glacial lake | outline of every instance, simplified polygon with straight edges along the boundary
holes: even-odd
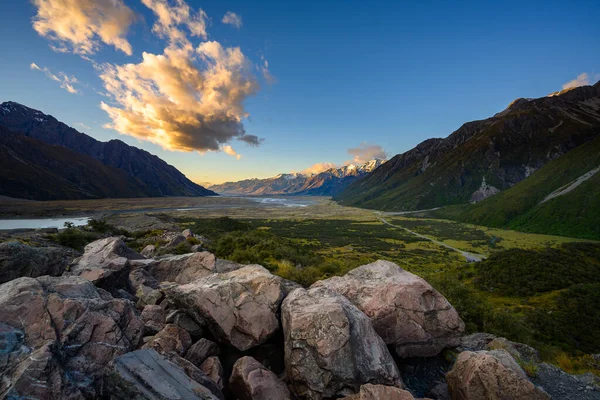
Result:
[[[65,223],[69,222],[76,226],[82,226],[87,224],[90,218],[86,217],[72,217],[68,218],[51,218],[29,219],[6,219],[0,220],[0,230],[25,229],[54,228],[64,228]]]

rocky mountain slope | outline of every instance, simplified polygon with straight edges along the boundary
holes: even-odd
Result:
[[[107,166],[93,158],[60,146],[54,146],[33,138],[10,131],[0,125],[0,195],[19,198],[41,200],[76,199],[115,197],[139,197],[145,195],[146,185],[134,177],[119,169]]]
[[[138,196],[156,197],[165,196],[202,196],[215,195],[215,193],[191,181],[175,168],[157,157],[143,150],[130,146],[119,140],[113,140],[106,142],[99,141],[70,127],[51,116],[14,102],[0,103],[0,124],[13,131],[19,132],[29,137],[49,144],[63,147],[98,160],[105,165],[122,171],[142,184],[143,189]],[[127,197],[123,194],[116,197]]]
[[[360,165],[351,164],[340,167],[332,168],[317,174],[307,174],[297,173],[281,174],[271,178],[261,179],[251,179],[234,182],[229,182],[212,186],[209,188],[217,193],[233,195],[307,195],[330,196],[338,193],[351,183],[359,178],[364,176],[384,163],[384,161],[379,159],[375,159]]]
[[[425,209],[448,205],[480,201],[517,184],[551,161],[600,135],[600,82],[592,86],[584,86],[537,99],[517,99],[508,108],[492,117],[484,120],[468,122],[445,139],[438,138],[426,140],[408,152],[397,155],[369,175],[351,184],[335,198],[342,204],[386,210],[412,210]]]

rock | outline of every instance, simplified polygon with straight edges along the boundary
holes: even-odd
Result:
[[[196,366],[200,366],[206,359],[210,357],[219,355],[219,348],[217,344],[205,338],[202,338],[191,346],[186,354],[185,358]]]
[[[528,380],[525,374],[511,356],[506,351],[465,351],[460,353],[453,368],[446,375],[450,393],[453,399],[469,400],[473,399],[522,400],[546,400],[551,398],[548,394]]]
[[[233,367],[232,373],[229,382],[229,388],[234,395],[240,400],[269,400],[273,399],[282,400],[291,399],[290,393],[286,385],[281,381],[277,377],[274,373],[270,371],[252,357],[246,356],[237,360]]]
[[[402,383],[399,372],[385,344],[375,331],[369,318],[344,297],[324,287],[316,287],[309,290],[297,289],[291,292],[283,302],[281,311],[285,348],[285,362],[287,375],[296,394],[303,398],[319,399],[356,393],[363,384],[370,383],[401,387]]]
[[[203,251],[203,247],[201,245],[197,244],[198,245],[192,245],[190,249],[192,253],[193,252],[201,252]]]
[[[0,322],[6,346],[0,358],[5,369],[0,385],[0,393],[12,398],[75,398],[97,396],[101,382],[102,370],[114,357],[135,349],[140,341],[144,323],[137,317],[132,303],[126,300],[112,298],[110,294],[96,287],[89,281],[80,277],[52,277],[44,276],[37,278],[20,278],[0,285]],[[43,384],[32,386],[31,382],[47,382]]]
[[[165,327],[166,312],[161,306],[157,305],[146,305],[141,314],[141,318],[144,323],[144,335],[155,335]]]
[[[144,247],[140,253],[143,256],[147,258],[151,258],[155,255],[156,251],[156,246],[154,245],[148,245]]]
[[[450,400],[450,397],[448,385],[444,380],[444,382],[440,382],[436,384],[428,391],[426,395],[430,398],[437,400]]]
[[[114,237],[107,238],[95,241],[87,245],[83,255],[73,261],[69,267],[69,275],[80,276],[91,281],[97,286],[112,292],[125,286],[129,274],[130,268],[129,260],[142,259],[142,256],[127,247],[125,243],[120,238]]]
[[[192,341],[187,331],[173,324],[167,324],[164,328],[153,337],[149,342],[145,344],[143,348],[150,348],[162,353],[174,352],[182,356],[186,354],[192,343]]]
[[[423,279],[404,270],[392,262],[379,260],[373,263],[356,268],[342,277],[334,277],[314,283],[313,287],[325,287],[346,297],[372,320],[374,328],[387,345],[393,345],[398,357],[427,357],[439,354],[444,348],[457,346],[464,331],[464,324],[456,311],[445,298]]]
[[[344,397],[345,400],[414,400],[414,398],[410,392],[396,387],[380,385],[367,384],[361,386],[359,393]]]
[[[194,238],[194,233],[188,228],[183,231],[182,234],[186,239],[190,238]]]
[[[243,351],[266,341],[279,327],[277,315],[284,295],[281,278],[273,275],[263,267],[258,265],[250,265],[237,270],[226,273],[218,273],[204,277],[186,285],[172,285],[163,288],[170,300],[180,309],[184,309],[200,324],[205,323],[213,336],[218,340],[231,345]]]
[[[167,233],[163,235],[164,239],[168,241],[167,242],[164,247],[165,248],[170,248],[175,247],[181,243],[182,243],[187,241],[186,237],[181,234],[173,233]]]
[[[183,311],[179,310],[175,310],[170,313],[167,317],[167,323],[172,323],[187,331],[190,335],[193,340],[199,340],[203,335],[203,328],[191,318],[188,314]]]
[[[210,356],[200,365],[200,369],[222,390],[224,386],[223,383],[223,368],[219,358],[215,356]]]
[[[478,351],[486,349],[487,345],[494,340],[497,336],[487,333],[483,333],[479,332],[475,333],[461,337],[458,346],[456,350],[459,352],[466,351]]]
[[[76,251],[62,247],[33,247],[17,241],[9,241],[0,244],[0,284],[7,282],[20,277],[37,277],[45,275],[56,276],[60,276],[69,264],[78,254]]]
[[[180,284],[186,284],[194,281],[198,279],[212,274],[216,272],[215,256],[208,252],[200,252],[198,253],[189,253],[181,255],[170,256],[154,260],[146,266],[146,270],[159,282],[174,282]]]
[[[223,399],[222,393],[220,397],[208,388],[190,377],[182,367],[152,349],[131,352],[116,358],[107,369],[105,379],[105,390],[111,399],[127,400],[134,399],[164,400],[173,399],[201,399],[208,400]]]
[[[511,356],[517,360],[521,360],[525,361],[538,363],[541,362],[541,358],[538,352],[530,346],[520,343],[513,342],[501,337],[494,339],[485,346],[485,350],[504,350],[508,352]]]

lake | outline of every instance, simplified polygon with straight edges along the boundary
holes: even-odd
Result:
[[[64,228],[65,223],[69,222],[76,226],[82,226],[87,224],[90,218],[86,217],[72,217],[68,218],[51,218],[29,219],[6,219],[0,220],[0,230],[25,229],[54,228]]]

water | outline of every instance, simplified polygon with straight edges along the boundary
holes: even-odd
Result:
[[[317,203],[313,200],[310,200],[305,198],[285,197],[245,197],[248,199],[267,205],[271,205],[289,207],[305,207]]]
[[[0,220],[0,230],[23,229],[55,228],[64,228],[65,223],[69,222],[76,226],[83,226],[87,224],[90,218],[88,217],[73,217],[69,218],[53,218],[31,219],[8,219]]]

